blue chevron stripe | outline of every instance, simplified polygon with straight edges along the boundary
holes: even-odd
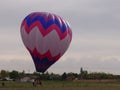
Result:
[[[45,29],[46,29],[53,24],[56,24],[60,29],[63,34],[68,28],[67,24],[64,24],[62,25],[57,18],[49,20],[47,23],[44,18],[45,17],[39,16],[34,17],[36,18],[31,18],[30,14],[29,16],[28,16],[23,20],[27,22],[28,27],[30,27],[34,22],[38,21],[42,24]]]

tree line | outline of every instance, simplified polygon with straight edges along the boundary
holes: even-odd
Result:
[[[38,77],[42,80],[77,80],[75,79],[80,80],[95,80],[110,79],[118,79],[116,80],[120,79],[120,75],[116,75],[102,72],[96,72],[88,73],[88,72],[87,70],[83,70],[81,67],[80,72],[81,73],[74,73],[72,72],[68,73],[64,72],[63,74],[58,74],[46,72],[42,74],[41,74],[37,72],[29,73],[25,73],[25,71],[20,72],[15,70],[14,70],[10,72],[5,70],[1,70],[0,73],[0,79],[2,80],[6,80],[4,79],[9,78],[13,80],[17,80],[24,77],[29,77],[36,78]]]

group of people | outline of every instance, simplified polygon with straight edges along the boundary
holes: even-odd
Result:
[[[33,86],[36,87],[38,85],[42,86],[42,83],[40,79],[38,78],[36,78],[33,83]]]

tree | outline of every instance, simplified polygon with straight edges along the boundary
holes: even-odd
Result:
[[[68,75],[64,72],[62,75],[62,80],[66,80],[67,76]]]
[[[82,67],[80,70],[80,79],[87,79],[88,75],[88,73],[85,69],[84,71]]]
[[[83,72],[83,68],[81,66],[80,70],[80,74],[84,73]]]
[[[9,73],[10,78],[15,80],[15,79],[19,78],[19,74],[18,71],[13,70],[13,71]]]
[[[1,70],[0,75],[1,73],[1,78],[3,79],[9,76],[8,72],[4,70]]]
[[[21,78],[25,76],[25,71],[24,70],[21,72],[19,72],[19,77],[21,77]]]

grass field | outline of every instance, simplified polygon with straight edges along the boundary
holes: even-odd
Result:
[[[0,90],[120,90],[120,82],[116,81],[117,82],[113,81],[106,81],[108,82],[104,81],[42,81],[43,85],[44,86],[40,86],[38,85],[37,87],[33,87],[32,84],[32,83],[15,82],[10,82],[6,81],[5,84],[5,85],[3,88],[1,84],[3,83],[1,81],[0,83]]]

